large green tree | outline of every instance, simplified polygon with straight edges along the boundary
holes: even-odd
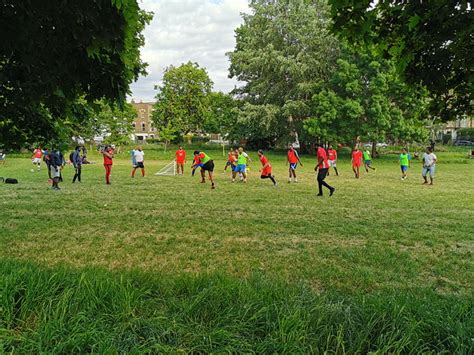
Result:
[[[245,84],[234,92],[247,103],[240,110],[240,128],[248,133],[244,138],[250,139],[257,135],[262,139],[275,142],[279,140],[294,140],[290,136],[295,133],[303,134],[302,121],[309,116],[309,104],[315,89],[319,83],[328,80],[339,51],[339,44],[329,31],[329,9],[325,0],[281,0],[277,1],[261,0],[252,0],[250,4],[251,14],[243,15],[244,22],[236,31],[236,46],[234,51],[228,54],[231,62],[230,75]]]
[[[450,1],[442,0],[420,1],[392,0],[375,1],[369,0],[330,0],[335,30],[354,43],[363,43],[371,46],[375,45],[380,52],[396,61],[398,68],[407,82],[415,86],[422,84],[427,87],[433,98],[431,111],[446,121],[461,114],[472,114],[474,85],[473,61],[474,45],[474,10],[472,1]]]
[[[202,130],[209,109],[211,88],[213,84],[205,69],[200,67],[197,63],[188,62],[178,67],[170,66],[165,70],[162,84],[159,88],[159,92],[156,96],[157,103],[154,105],[153,118],[155,126],[158,130],[163,127],[172,128],[177,134],[181,136],[187,133]]]
[[[428,101],[425,95],[420,91],[413,90],[401,81],[392,62],[380,58],[369,51],[364,52],[360,49],[345,48],[332,77],[320,92],[314,95],[312,99],[312,109],[313,117],[305,121],[304,125],[307,132],[316,139],[320,141],[334,141],[350,143],[356,142],[359,138],[365,141],[379,142],[387,139],[408,141],[421,140],[426,137],[426,130],[423,126],[423,116]]]
[[[30,142],[46,142],[57,137],[60,133],[64,119],[73,117],[74,105],[79,97],[84,97],[88,101],[104,98],[119,105],[124,102],[130,84],[145,72],[146,64],[141,61],[138,50],[144,43],[142,32],[152,15],[140,10],[136,0],[105,0],[87,1],[65,0],[31,1],[1,0],[0,5],[0,107],[0,144],[9,147],[19,147]]]

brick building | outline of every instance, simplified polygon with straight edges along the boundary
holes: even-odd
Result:
[[[137,113],[137,116],[133,123],[134,130],[132,136],[133,134],[133,139],[137,142],[142,142],[148,139],[153,139],[157,138],[157,130],[153,126],[152,121],[152,117],[153,107],[154,103],[150,102],[135,102],[132,98],[131,104],[135,109]]]

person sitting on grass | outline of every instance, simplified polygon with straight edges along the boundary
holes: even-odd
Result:
[[[407,177],[407,172],[409,167],[410,161],[410,157],[408,153],[406,148],[404,148],[403,147],[402,152],[399,157],[399,161],[402,175],[401,178],[401,180],[405,180]]]
[[[435,174],[435,168],[437,160],[437,156],[433,153],[433,148],[431,147],[427,147],[425,152],[422,157],[423,163],[422,175],[424,179],[423,185],[424,184],[428,184],[427,174],[428,175],[429,173],[430,179],[430,185],[433,185]]]
[[[258,150],[258,153],[259,159],[262,165],[261,174],[261,179],[269,179],[273,182],[274,186],[278,186],[273,175],[272,174],[272,167],[268,160],[264,155],[262,150]]]
[[[191,167],[195,170],[199,165],[201,168],[201,179],[202,177],[201,183],[205,183],[205,171],[208,171],[208,175],[209,179],[211,182],[211,189],[215,189],[215,184],[213,178],[214,163],[212,159],[204,152],[200,151],[194,151],[194,158],[198,157],[198,160],[194,159],[198,164]]]
[[[372,167],[372,159],[371,154],[367,148],[363,153],[364,162],[364,166],[367,173],[370,171],[368,169],[374,170],[375,172],[376,168]]]
[[[355,178],[359,179],[360,177],[360,169],[362,158],[362,152],[359,150],[357,144],[353,149],[352,154],[352,158],[351,160],[352,164],[352,168],[355,175]]]
[[[136,170],[139,168],[141,169],[142,177],[145,177],[144,157],[144,153],[141,146],[134,150],[134,155],[135,163],[134,167],[132,171],[132,178],[134,178]]]

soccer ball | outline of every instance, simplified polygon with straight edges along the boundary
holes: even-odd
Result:
[[[29,170],[33,173],[34,171],[34,169]]]

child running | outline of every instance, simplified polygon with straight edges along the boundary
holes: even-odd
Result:
[[[177,169],[177,175],[183,175],[184,173],[184,165],[186,162],[186,152],[181,145],[179,148],[175,153],[175,158]]]
[[[289,163],[289,176],[288,183],[291,183],[292,179],[295,183],[298,182],[296,174],[296,170],[298,163],[302,166],[304,166],[303,165],[300,160],[298,153],[294,148],[292,144],[290,144],[288,149],[287,156],[287,166]]]
[[[355,175],[355,178],[359,179],[360,177],[360,169],[362,158],[362,152],[359,150],[357,145],[356,145],[353,150],[352,153],[352,168]]]
[[[404,148],[403,147],[402,152],[399,157],[399,161],[402,175],[401,178],[401,180],[405,180],[407,177],[407,172],[409,167],[410,161],[410,157],[408,153],[406,148]]]
[[[330,168],[333,167],[337,176],[338,176],[337,163],[337,151],[334,149],[333,149],[332,145],[329,145],[329,148],[327,153],[329,166]],[[328,174],[327,174],[329,177],[329,170],[328,168]]]
[[[135,150],[134,151],[134,156],[135,164],[132,171],[132,176],[130,177],[134,178],[136,170],[139,168],[141,169],[142,177],[145,177],[144,157],[144,153],[141,146],[140,146]]]
[[[199,165],[201,168],[201,176],[202,178],[201,183],[205,183],[205,171],[208,171],[209,180],[211,181],[211,189],[215,189],[215,184],[213,178],[214,163],[212,159],[204,152],[200,151],[194,151],[194,155],[195,159],[194,160],[197,164],[192,166],[193,170],[195,170]]]
[[[363,153],[364,162],[364,166],[367,173],[370,171],[368,169],[374,170],[375,172],[376,168],[372,167],[372,160],[371,153],[366,149]]]
[[[37,166],[37,171],[40,171],[41,163],[43,155],[43,152],[40,147],[39,147],[35,149],[32,156],[32,163]],[[33,168],[32,171],[34,171]]]
[[[106,184],[111,185],[110,178],[113,163],[114,151],[114,150],[112,146],[106,146],[104,150],[101,151],[101,152],[103,156],[103,160],[105,171],[105,176]]]
[[[269,179],[273,182],[274,186],[278,186],[273,175],[272,174],[272,167],[268,160],[264,155],[262,150],[258,150],[258,153],[259,159],[262,165],[261,174],[261,179]]]

